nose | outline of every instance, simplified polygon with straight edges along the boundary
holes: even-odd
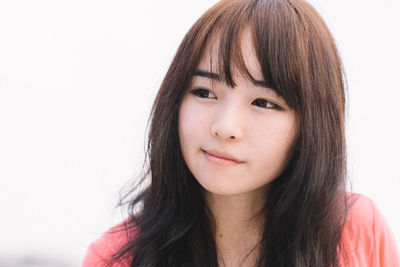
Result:
[[[234,141],[238,141],[242,139],[244,134],[244,126],[243,124],[244,118],[243,114],[238,107],[231,106],[227,107],[226,105],[220,108],[211,127],[211,131],[212,135],[216,137],[225,141],[233,142]]]

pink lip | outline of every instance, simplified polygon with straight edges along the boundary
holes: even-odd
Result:
[[[243,162],[229,155],[214,151],[207,151],[203,150],[207,159],[212,162],[220,165],[227,166],[238,164]]]

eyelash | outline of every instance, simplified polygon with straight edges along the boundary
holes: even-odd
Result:
[[[264,99],[261,99],[259,98],[252,102],[254,102],[258,100],[264,101],[263,102],[267,105],[269,104],[273,106],[271,107],[259,106],[259,107],[267,109],[282,110],[284,110],[281,107],[274,103],[268,100]],[[201,98],[208,98],[207,96],[205,97],[200,96],[200,93],[210,93],[210,91],[206,89],[200,88],[198,88],[191,91],[190,92],[190,93],[197,96]]]

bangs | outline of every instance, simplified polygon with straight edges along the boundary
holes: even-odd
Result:
[[[309,72],[309,53],[307,45],[308,40],[307,33],[307,27],[302,18],[299,11],[300,7],[290,1],[258,1],[229,0],[219,2],[200,19],[202,27],[199,31],[200,39],[196,43],[202,47],[194,50],[201,51],[199,56],[204,56],[206,45],[218,44],[218,59],[210,57],[210,61],[215,61],[216,73],[220,76],[222,81],[226,83],[231,87],[235,87],[236,85],[232,75],[234,70],[245,78],[253,82],[257,82],[246,67],[241,50],[241,33],[246,26],[250,29],[252,41],[266,86],[276,91],[279,96],[283,98],[290,107],[296,108],[299,102],[302,78],[313,76]]]

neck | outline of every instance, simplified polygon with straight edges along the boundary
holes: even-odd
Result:
[[[217,229],[219,225],[220,226],[239,225],[242,226],[254,226],[255,222],[259,221],[260,217],[262,217],[260,213],[261,209],[264,207],[266,199],[266,189],[244,194],[227,196],[214,194],[209,192],[206,193],[206,202],[212,213],[214,217],[216,223]]]
[[[215,223],[214,236],[218,251],[219,256],[227,266],[237,266],[232,262],[237,262],[244,258],[261,240],[263,228],[263,214],[260,213],[265,204],[267,191],[265,187],[245,194],[227,196],[214,194],[209,192],[205,194],[207,204],[214,217]]]

